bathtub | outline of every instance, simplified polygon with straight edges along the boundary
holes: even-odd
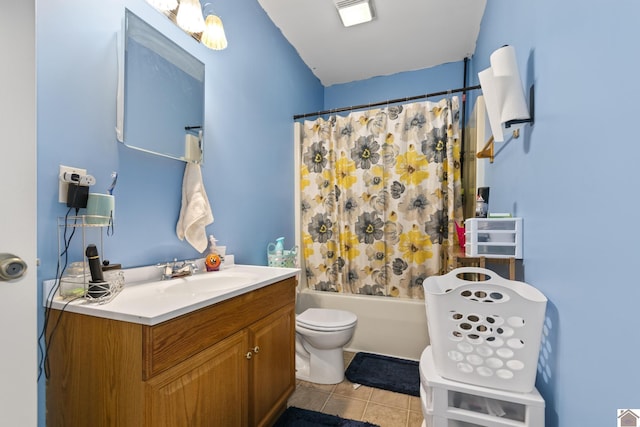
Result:
[[[296,305],[296,312],[300,313],[308,308],[329,308],[347,310],[357,314],[358,320],[353,339],[345,346],[345,350],[355,352],[367,352],[415,360],[419,360],[422,352],[429,343],[425,306],[423,300],[417,300],[344,294],[303,289],[298,294]]]

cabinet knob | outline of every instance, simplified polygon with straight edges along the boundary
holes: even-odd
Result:
[[[247,359],[251,359],[252,357],[252,353],[250,350],[248,353],[247,351],[246,357]]]
[[[253,350],[253,352],[257,354],[260,350],[259,346],[255,346]]]

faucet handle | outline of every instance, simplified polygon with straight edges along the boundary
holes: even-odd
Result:
[[[194,260],[185,260],[184,263],[184,265],[188,265],[190,268],[192,272],[198,271],[199,269],[197,262]]]

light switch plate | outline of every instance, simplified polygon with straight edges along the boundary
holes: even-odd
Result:
[[[58,177],[59,189],[59,203],[66,203],[67,201],[68,183],[63,181],[61,177],[62,177],[65,172],[71,174],[75,173],[81,176],[87,176],[87,170],[78,168],[60,165],[59,168],[60,168]]]

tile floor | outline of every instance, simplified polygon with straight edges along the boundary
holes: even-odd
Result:
[[[288,401],[288,405],[339,416],[345,418],[369,422],[384,427],[420,427],[423,419],[419,398],[412,396],[364,386],[354,388],[354,384],[345,379],[342,383],[334,385],[320,385],[298,380],[295,392]],[[345,366],[349,365],[355,354],[345,351]]]

